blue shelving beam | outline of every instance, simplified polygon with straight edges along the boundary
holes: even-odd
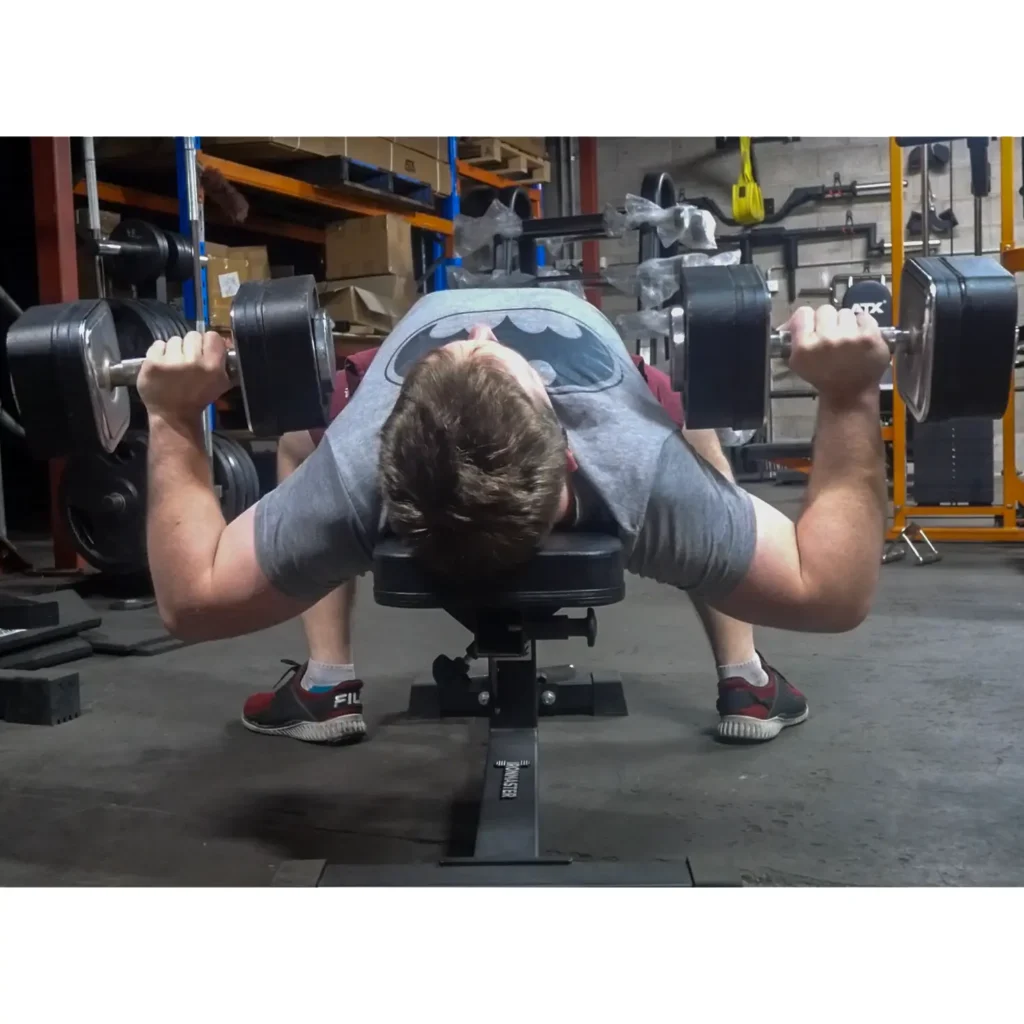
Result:
[[[460,203],[458,187],[457,152],[457,137],[447,137],[448,160],[450,172],[450,194],[442,202],[441,216],[453,222],[460,212]],[[433,284],[434,291],[447,289],[447,267],[461,265],[461,260],[457,257],[444,258],[444,238],[435,234],[432,246],[432,262],[435,266]]]
[[[188,213],[188,194],[186,170],[186,137],[176,137],[175,142],[178,210],[179,208],[179,231],[187,239],[191,239],[191,225]],[[184,319],[194,322],[197,320],[194,289],[186,285],[182,290]],[[201,318],[204,324],[208,323],[208,281],[206,267],[200,267],[202,290],[202,305]],[[212,404],[207,411],[211,432],[215,425],[215,410]],[[205,255],[205,233],[200,231],[200,255]],[[201,141],[200,137],[192,137],[195,150],[199,151]]]

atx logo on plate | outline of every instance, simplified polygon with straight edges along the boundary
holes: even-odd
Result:
[[[885,301],[879,301],[877,302],[871,302],[855,303],[850,307],[853,312],[862,312],[874,316],[883,314],[885,310]]]

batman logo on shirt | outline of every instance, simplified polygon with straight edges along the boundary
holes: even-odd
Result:
[[[482,311],[443,317],[423,327],[398,346],[386,367],[386,379],[399,386],[410,368],[426,353],[449,342],[467,339],[472,327],[482,325],[490,327],[498,341],[517,351],[539,371],[550,393],[606,390],[619,384],[623,375],[622,365],[607,342],[593,333],[588,327],[571,317],[551,309],[534,309]]]

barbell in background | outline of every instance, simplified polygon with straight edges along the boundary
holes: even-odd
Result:
[[[114,451],[130,426],[129,388],[136,384],[144,359],[122,360],[113,310],[105,299],[29,308],[8,330],[6,346],[12,386],[30,449],[39,458],[53,458],[77,452]],[[336,369],[332,323],[326,311],[319,308],[313,276],[243,283],[231,307],[231,332],[235,344],[227,360],[229,376],[241,387],[248,426],[255,436],[279,436],[290,431],[327,427]]]
[[[184,281],[193,277],[194,260],[191,242],[178,232],[168,231],[142,220],[126,219],[118,223],[106,239],[90,239],[89,243],[95,253],[104,258],[110,269],[112,279],[123,285],[138,285],[152,282],[164,274],[169,280]],[[208,262],[208,256],[201,255],[200,264]]]
[[[993,258],[965,255],[909,258],[902,271],[899,326],[881,330],[894,355],[897,388],[914,418],[922,422],[967,417],[1001,418],[1009,401],[1017,348],[1017,292],[1015,278]],[[689,429],[757,429],[766,421],[772,357],[787,358],[791,338],[771,328],[771,297],[762,271],[751,263],[728,266],[681,267],[678,301],[668,313],[671,386],[680,392]]]

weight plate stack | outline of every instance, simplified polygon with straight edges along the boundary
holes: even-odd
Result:
[[[679,301],[684,313],[682,401],[688,429],[703,429],[730,426],[736,430],[760,429],[766,419],[769,387],[771,312],[771,297],[759,268],[751,264],[681,268]]]
[[[232,437],[230,440],[237,450],[247,479],[246,498],[244,508],[246,509],[253,505],[259,500],[261,487],[258,474],[254,460],[248,447]]]
[[[150,283],[165,274],[169,258],[169,245],[166,233],[156,226],[141,220],[128,219],[119,222],[109,236],[110,241],[126,243],[125,251],[106,260],[111,279],[122,285],[136,285]]]
[[[167,280],[182,281],[190,280],[193,275],[193,253],[191,244],[182,234],[172,231],[165,231],[164,233],[167,239],[169,252],[166,274]]]
[[[293,431],[327,426],[330,416],[331,389],[325,386],[324,357],[313,324],[318,305],[315,281],[311,275],[269,281],[243,283],[232,302],[231,328],[244,380],[243,391],[250,428],[256,436],[272,437]],[[333,346],[329,336],[324,341],[333,356]]]
[[[1015,277],[992,259],[971,255],[957,256],[917,257],[906,262],[901,277],[900,326],[920,333],[915,345],[898,347],[895,356],[896,382],[910,412],[922,423],[965,417],[1000,418],[1004,413],[1011,393],[1006,381],[1011,380],[1016,356],[1017,296]]]
[[[247,485],[247,476],[236,451],[228,439],[219,434],[214,434],[212,445],[213,451],[213,469],[214,483],[219,489],[222,513],[226,522],[230,522],[244,511]]]
[[[119,362],[120,352],[114,319],[107,303],[96,299],[58,305],[30,307],[7,332],[6,350],[11,381],[30,448],[37,458],[51,458],[77,451],[113,450],[129,424],[130,406],[126,390],[105,391],[97,385],[103,362]]]
[[[220,487],[222,512],[228,523],[256,502],[260,495],[259,481],[255,466],[249,453],[243,445],[225,434],[215,433],[213,439],[215,484]]]
[[[114,451],[76,455],[68,459],[61,477],[59,492],[60,515],[78,553],[94,568],[113,574],[134,574],[147,571],[145,526],[146,472],[148,434],[130,429]]]

